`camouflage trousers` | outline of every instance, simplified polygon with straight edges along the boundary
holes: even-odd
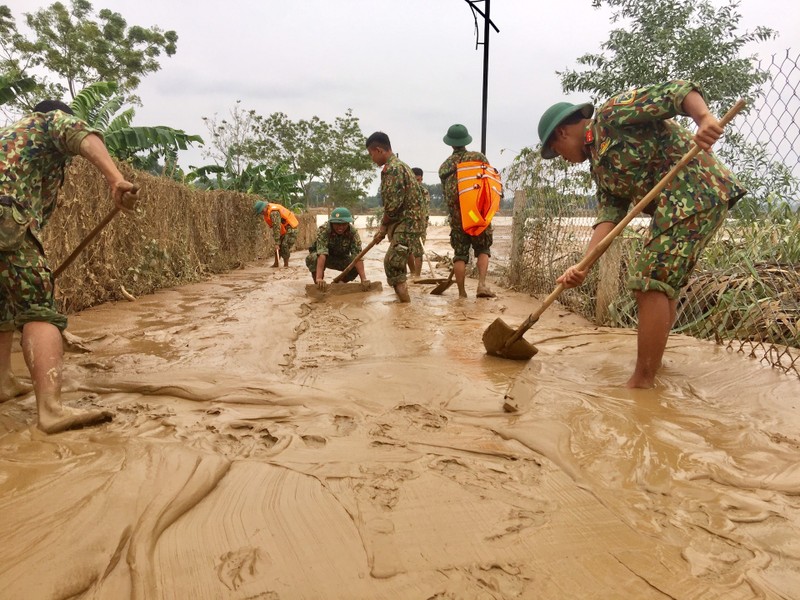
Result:
[[[280,257],[286,260],[290,257],[291,251],[293,250],[298,233],[296,228],[287,227],[284,235],[280,237],[280,242],[278,246]]]
[[[407,266],[408,258],[412,249],[419,239],[420,233],[402,232],[394,233],[390,242],[390,246],[386,253],[384,260],[384,267],[388,284],[393,286],[406,281]]]
[[[337,256],[327,255],[325,266],[325,270],[330,269],[338,271],[343,271],[356,256]],[[317,261],[319,255],[315,252],[311,252],[306,258],[306,265],[312,274],[315,277]],[[346,282],[353,281],[358,275],[355,265],[344,277],[341,281]]]
[[[426,232],[424,232],[419,235],[410,251],[414,257],[421,259],[423,258],[424,250],[423,245],[426,239]]]
[[[723,223],[728,211],[726,205],[721,204],[707,210],[693,214],[668,225],[665,229],[658,228],[659,218],[664,216],[657,213],[653,221],[651,236],[632,266],[628,283],[629,289],[636,291],[660,291],[673,301],[679,297],[681,289],[686,285],[702,251]]]
[[[493,242],[493,233],[491,224],[486,230],[477,236],[471,236],[464,232],[461,227],[452,226],[450,233],[450,242],[454,252],[454,261],[463,261],[469,265],[470,260],[470,248],[472,248],[476,257],[481,254],[485,254],[491,256],[490,248]]]
[[[54,290],[52,273],[40,248],[29,233],[18,250],[0,253],[0,331],[6,332],[21,329],[27,322],[48,322],[63,331],[67,325],[67,318],[56,310],[54,299]]]

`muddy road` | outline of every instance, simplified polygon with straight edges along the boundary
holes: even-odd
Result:
[[[636,332],[595,327],[554,304],[526,336],[541,352],[527,364],[485,356],[480,334],[498,315],[516,327],[536,305],[531,297],[500,289],[496,299],[475,299],[475,280],[468,280],[469,299],[459,301],[455,285],[442,296],[429,296],[430,286],[411,286],[412,304],[396,304],[393,290],[309,299],[303,252],[295,252],[288,269],[270,269],[268,259],[203,283],[164,291],[129,302],[107,304],[71,317],[69,331],[83,339],[89,352],[67,352],[65,398],[72,405],[99,405],[117,413],[112,423],[50,436],[36,430],[32,395],[0,404],[0,598],[195,599],[429,599],[800,598],[800,382],[707,342],[673,336],[656,390],[622,389],[634,361]],[[383,242],[367,256],[367,276],[382,281]],[[446,253],[446,230],[435,229],[428,248]],[[14,354],[15,374],[27,375],[20,354]]]

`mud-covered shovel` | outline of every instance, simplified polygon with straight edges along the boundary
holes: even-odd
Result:
[[[482,337],[486,352],[492,355],[515,360],[529,360],[538,352],[537,348],[523,339],[524,333],[537,322],[542,313],[552,304],[565,288],[564,284],[559,284],[544,301],[537,311],[531,314],[516,331],[498,318],[486,329]],[[650,203],[701,150],[694,142],[690,149],[650,191],[631,210],[577,265],[577,270],[584,270],[593,265],[630,221],[641,213]],[[724,127],[746,104],[741,99],[720,119],[719,124]]]
[[[440,295],[444,293],[454,282],[454,266],[450,271],[448,278],[444,281],[438,284],[429,294],[436,295]]]

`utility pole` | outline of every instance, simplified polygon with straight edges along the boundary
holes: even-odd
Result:
[[[486,150],[486,139],[488,96],[489,43],[490,33],[490,26],[499,34],[499,30],[490,18],[490,0],[465,0],[469,5],[472,11],[475,22],[476,36],[476,48],[482,44],[484,48],[483,63],[482,104],[481,137],[481,152],[485,154]],[[478,22],[476,13],[483,17],[483,42],[480,41]],[[485,3],[485,13],[476,5],[481,3]]]

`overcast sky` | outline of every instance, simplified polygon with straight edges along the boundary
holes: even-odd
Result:
[[[161,60],[162,70],[145,77],[137,92],[144,105],[136,110],[135,125],[167,125],[209,138],[201,117],[225,117],[237,101],[264,116],[280,110],[294,120],[316,116],[330,122],[351,108],[366,136],[379,129],[389,134],[394,149],[404,161],[425,171],[424,183],[438,183],[437,169],[451,150],[441,140],[452,123],[466,124],[474,139],[470,149],[480,149],[483,47],[477,49],[473,16],[465,0],[93,0],[95,12],[104,7],[120,13],[131,24],[177,31],[179,37],[176,55]],[[561,100],[586,101],[586,95],[563,96],[556,71],[575,67],[575,58],[598,50],[611,28],[608,9],[592,9],[591,0],[491,0],[491,19],[501,31],[490,36],[487,157],[498,168],[506,167],[521,148],[538,143],[536,128],[541,114],[550,104]],[[767,55],[800,49],[800,3],[790,0],[741,0],[742,29],[763,25],[781,32],[778,40],[748,49],[747,54]],[[23,14],[52,4],[52,0],[9,0],[19,28],[25,30]],[[181,153],[181,166],[207,164],[198,149]]]

